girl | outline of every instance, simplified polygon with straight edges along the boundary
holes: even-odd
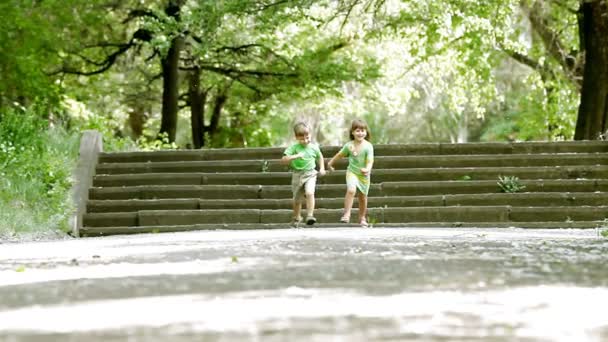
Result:
[[[355,195],[358,194],[359,214],[359,222],[362,227],[368,227],[366,216],[367,212],[367,199],[370,183],[370,177],[374,159],[374,153],[373,146],[369,141],[371,137],[367,123],[359,118],[352,121],[350,132],[350,141],[345,144],[342,148],[328,163],[328,167],[331,171],[335,170],[333,165],[337,160],[348,157],[348,165],[346,173],[346,181],[347,189],[344,202],[344,211],[340,221],[346,223],[350,222],[351,211]]]

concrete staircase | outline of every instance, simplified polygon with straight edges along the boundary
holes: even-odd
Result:
[[[556,142],[375,145],[375,161],[369,198],[369,222],[374,227],[512,227],[535,228],[593,228],[603,224],[608,215],[608,143],[600,141]],[[100,153],[80,232],[82,236],[209,229],[239,229],[288,228],[291,216],[290,172],[279,162],[284,148],[240,148],[117,153]],[[344,162],[337,165],[337,171],[317,180],[317,227],[348,227],[340,222],[345,188]],[[498,184],[499,176],[515,176],[526,189],[515,193],[504,193]],[[338,146],[322,148],[326,160],[336,153]]]

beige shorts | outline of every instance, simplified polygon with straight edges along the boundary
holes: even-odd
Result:
[[[316,186],[317,176],[317,171],[313,169],[314,170],[300,171],[292,171],[292,191],[294,200],[302,200],[305,198],[305,194],[308,193],[314,194]]]

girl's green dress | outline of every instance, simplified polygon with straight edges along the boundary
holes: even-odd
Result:
[[[349,162],[346,174],[346,182],[348,188],[355,188],[366,196],[368,195],[370,183],[370,173],[366,176],[361,173],[361,168],[365,167],[369,161],[373,162],[374,158],[374,152],[373,145],[365,139],[361,144],[359,151],[355,151],[354,141],[350,141],[343,146],[340,152],[343,156],[347,157]]]

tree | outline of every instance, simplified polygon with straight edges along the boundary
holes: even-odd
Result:
[[[551,137],[573,137],[577,139],[597,139],[605,135],[607,114],[608,61],[608,6],[606,0],[568,0],[562,1],[542,0],[492,1],[448,0],[433,2],[411,2],[403,3],[387,0],[354,0],[340,2],[339,12],[347,22],[357,6],[374,13],[378,28],[371,35],[386,34],[388,29],[399,35],[414,32],[424,32],[418,39],[423,42],[422,48],[417,48],[416,63],[422,63],[438,53],[460,51],[461,57],[470,58],[469,66],[484,75],[497,68],[500,57],[496,52],[501,51],[539,74],[544,90],[544,103],[539,103],[545,114],[546,129]],[[577,113],[569,113],[569,106],[564,108],[572,91],[580,96]],[[567,124],[564,116],[576,115],[576,126]],[[520,21],[521,12],[527,19],[529,26]],[[521,40],[531,32],[530,44]],[[486,82],[493,81],[486,77]]]
[[[60,102],[61,89],[57,84],[58,77],[48,75],[61,61],[59,52],[73,46],[79,42],[68,38],[75,32],[75,27],[85,27],[92,19],[84,9],[86,5],[85,1],[73,0],[63,1],[5,0],[0,3],[0,108],[16,104],[26,107],[34,103],[52,108]],[[57,39],[62,36],[68,39]]]
[[[579,27],[581,52],[584,56],[584,69],[580,104],[576,127],[575,140],[605,138],[608,130],[608,0],[596,0],[594,1],[581,1],[578,13],[580,18]]]
[[[160,134],[166,134],[170,141],[175,141],[178,109],[191,106],[193,146],[203,146],[205,133],[213,133],[218,129],[221,113],[230,101],[232,84],[240,84],[251,91],[245,100],[256,102],[282,91],[310,86],[309,80],[317,86],[334,86],[339,79],[360,77],[346,67],[348,61],[341,61],[342,65],[333,62],[328,55],[344,46],[344,42],[337,40],[321,40],[307,48],[300,47],[288,36],[280,42],[273,38],[273,31],[300,20],[310,20],[302,12],[312,3],[307,1],[280,2],[240,1],[210,2],[198,2],[182,0],[170,0],[161,8],[156,8],[153,4],[140,3],[145,7],[129,3],[115,4],[115,13],[122,13],[125,18],[121,21],[123,36],[132,31],[122,42],[101,40],[87,45],[82,50],[72,50],[61,72],[89,76],[104,73],[117,64],[119,59],[132,51],[152,51],[146,60],[160,59],[160,75],[163,81]],[[213,111],[209,125],[205,124],[204,111],[208,108]],[[309,40],[314,40],[314,27],[309,24],[307,34]],[[284,49],[291,49],[297,53],[285,53]],[[244,116],[247,111],[235,110]],[[207,101],[213,101],[212,105],[205,106]],[[189,72],[187,79],[181,77]],[[319,68],[325,66],[332,70]],[[319,58],[325,59],[321,64]],[[188,91],[180,92],[187,87]]]

